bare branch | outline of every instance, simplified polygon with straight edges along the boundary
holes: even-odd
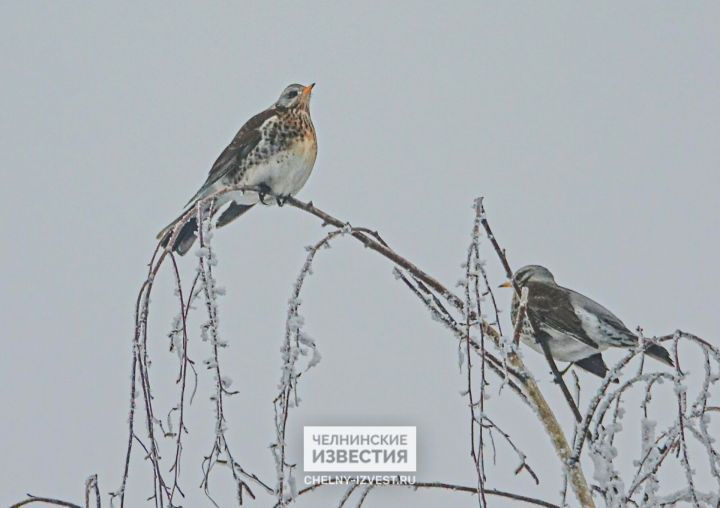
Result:
[[[52,498],[41,497],[28,494],[27,493],[28,499],[12,505],[11,504],[10,508],[17,508],[28,505],[34,503],[43,503],[66,507],[71,508],[85,508],[81,506],[73,503],[60,500]]]

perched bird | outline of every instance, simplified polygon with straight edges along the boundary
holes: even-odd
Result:
[[[304,186],[316,161],[317,145],[315,130],[308,109],[314,83],[308,86],[292,84],[285,88],[277,101],[269,108],[253,117],[245,123],[212,166],[205,182],[187,204],[183,213],[156,236],[163,241],[163,246],[167,246],[176,224],[199,201],[227,188],[241,186],[254,188],[258,191],[231,191],[218,196],[211,205],[213,214],[229,203],[217,220],[216,227],[222,227],[234,220],[258,203],[271,204],[275,201],[281,206],[287,196],[293,196]],[[179,231],[172,247],[178,254],[183,255],[191,248],[197,236],[197,220],[194,216]],[[211,203],[206,203],[207,211]],[[276,198],[266,198],[271,195]]]
[[[612,312],[593,300],[572,290],[558,285],[552,274],[547,268],[537,265],[528,265],[515,272],[512,282],[504,283],[502,287],[528,288],[528,298],[525,321],[523,324],[520,339],[537,352],[543,353],[542,347],[536,340],[536,336],[544,338],[554,359],[572,363],[596,375],[604,378],[608,369],[600,353],[610,347],[632,348],[638,345],[639,339]],[[663,347],[653,344],[646,349],[646,354],[670,366],[673,365],[670,355]],[[520,298],[515,293],[512,304],[512,321],[516,322]]]

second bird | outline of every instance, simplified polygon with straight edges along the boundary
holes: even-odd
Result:
[[[553,358],[565,362],[570,362],[600,377],[605,377],[608,369],[600,353],[610,347],[633,348],[638,346],[639,338],[627,328],[624,323],[609,310],[593,300],[570,289],[558,285],[552,274],[547,268],[537,265],[528,265],[516,271],[513,277],[513,283],[518,289],[528,287],[527,317],[522,327],[521,340],[535,350],[542,353],[542,348],[535,337],[543,338],[548,345]],[[673,363],[667,350],[654,343],[645,350],[646,354],[672,367]],[[516,293],[513,298],[512,319],[515,324],[519,303],[519,299]],[[503,287],[512,286],[510,282]]]
[[[221,227],[234,220],[258,203],[269,204],[276,201],[282,205],[282,198],[295,195],[307,181],[316,160],[317,146],[315,130],[310,117],[309,106],[313,84],[307,86],[292,84],[285,88],[278,100],[269,108],[248,120],[214,163],[205,182],[188,203],[183,213],[156,236],[167,245],[178,221],[199,201],[225,189],[240,186],[258,188],[257,192],[232,191],[217,196],[213,204],[213,214],[229,203],[216,222],[216,227]],[[172,247],[178,254],[183,255],[190,249],[197,237],[197,220],[193,216],[179,231]]]

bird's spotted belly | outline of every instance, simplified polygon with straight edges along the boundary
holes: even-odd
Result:
[[[275,195],[295,195],[307,181],[314,165],[316,154],[316,146],[313,139],[305,138],[295,143],[290,148],[278,152],[265,158],[246,170],[242,185],[254,186],[267,185]]]

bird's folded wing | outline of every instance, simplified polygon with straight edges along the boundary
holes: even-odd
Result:
[[[637,337],[634,333],[630,331],[624,323],[608,309],[586,296],[576,292],[569,290],[570,298],[581,321],[587,321],[586,326],[596,326],[598,333],[601,333],[614,343],[612,345],[623,347],[632,347],[636,345],[638,341]]]
[[[597,350],[599,345],[589,337],[583,326],[581,321],[574,311],[573,306],[568,293],[559,287],[553,287],[546,284],[536,284],[531,282],[527,284],[529,290],[528,315],[533,327],[548,327],[573,338]]]
[[[256,115],[246,122],[238,132],[234,138],[217,159],[210,170],[207,179],[198,192],[189,200],[188,205],[204,197],[204,193],[211,189],[215,183],[222,179],[231,170],[237,167],[240,163],[258,144],[262,138],[261,127],[267,120],[275,116],[277,113],[273,107]]]

